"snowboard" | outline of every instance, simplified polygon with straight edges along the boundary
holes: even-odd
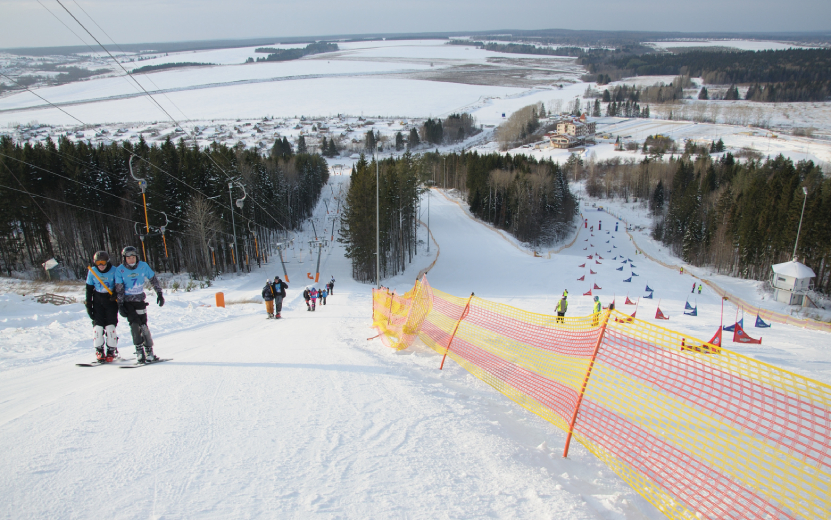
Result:
[[[134,368],[138,368],[149,365],[156,364],[172,360],[172,358],[167,358],[169,359],[158,359],[155,361],[150,362],[146,362],[142,364],[138,364],[123,365],[119,367],[121,368],[126,368],[124,369]]]
[[[125,362],[134,361],[135,358],[126,359],[122,358],[117,359],[112,362],[106,363],[92,362],[94,363],[76,363],[76,366],[81,367],[94,367],[110,365],[125,366]]]

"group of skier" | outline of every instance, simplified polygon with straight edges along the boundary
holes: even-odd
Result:
[[[268,319],[281,319],[282,301],[286,296],[286,290],[289,286],[278,277],[280,276],[275,276],[273,282],[269,279],[266,280],[266,284],[262,291],[262,295],[268,315]]]
[[[127,246],[121,252],[121,264],[116,267],[111,263],[109,254],[105,251],[97,251],[94,256],[94,267],[90,266],[86,281],[86,292],[85,305],[94,329],[94,344],[96,356],[99,363],[110,363],[119,357],[116,328],[119,314],[128,320],[135,349],[137,364],[151,363],[159,360],[153,350],[153,340],[147,324],[147,305],[144,287],[146,281],[150,282],[156,293],[159,307],[163,306],[165,301],[160,283],[151,267],[146,262],[138,260],[138,252],[135,247]]]
[[[318,289],[313,286],[308,286],[304,289],[303,296],[307,307],[307,311],[315,311],[317,300],[320,300],[320,305],[326,305],[327,297],[333,293],[335,280],[333,276],[331,281],[324,286],[324,288]]]

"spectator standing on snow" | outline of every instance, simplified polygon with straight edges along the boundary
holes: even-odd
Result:
[[[326,300],[328,293],[327,289],[325,288],[319,292],[319,297],[321,301],[321,305],[326,305]]]
[[[702,292],[702,284],[699,284],[698,287],[698,294],[701,294]]]
[[[308,286],[307,285],[303,292],[303,296],[307,306],[307,311],[311,311],[312,309],[310,305],[311,295],[310,287]]]
[[[136,362],[142,364],[158,360],[153,351],[153,341],[147,323],[147,305],[144,290],[145,281],[149,281],[157,294],[157,304],[161,307],[165,303],[160,282],[152,269],[146,262],[138,260],[138,254],[136,248],[132,246],[126,246],[122,252],[122,264],[116,268],[115,277],[115,285],[120,316],[127,317],[130,326],[137,357]]]
[[[274,318],[274,302],[275,296],[274,285],[272,284],[270,279],[266,279],[266,284],[262,291],[262,297],[264,301],[268,316],[267,315],[267,319],[271,319]]]
[[[597,326],[599,321],[599,317],[602,309],[602,305],[599,299],[599,296],[595,295],[594,298],[593,314],[592,321],[593,326]]]
[[[329,294],[333,294],[333,290],[335,282],[335,277],[334,279],[333,275],[329,283]]]
[[[97,251],[93,258],[95,267],[89,267],[86,283],[86,293],[85,306],[94,326],[94,346],[97,360],[101,363],[113,361],[118,356],[116,328],[118,321],[118,305],[116,301],[115,284],[115,268],[111,265],[108,253],[104,251]],[[106,353],[104,348],[106,342]]]
[[[696,288],[696,284],[695,281],[692,285],[692,288],[691,293],[694,293]]]
[[[564,323],[564,317],[567,310],[568,303],[567,302],[567,296],[563,295],[556,308],[557,316],[556,322],[560,323]]]
[[[312,312],[316,310],[316,305],[318,294],[318,290],[314,287],[312,287],[310,291],[311,305]]]
[[[272,286],[274,294],[274,309],[275,315],[273,316],[277,319],[281,319],[281,313],[283,300],[286,296],[286,290],[289,286],[278,277],[280,276],[275,276]]]

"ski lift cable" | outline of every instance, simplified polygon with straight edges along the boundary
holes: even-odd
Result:
[[[90,35],[93,39],[122,70],[129,76],[156,105],[164,113],[179,126],[181,126],[171,114],[145,89],[143,85],[136,80],[130,72],[126,70],[123,66],[112,54],[106,47],[102,45],[98,39],[80,22],[74,14],[65,7],[61,0],[56,0],[57,3],[83,28],[86,33]]]
[[[40,5],[45,9],[63,25],[85,45],[90,51],[93,55],[96,52],[94,48],[87,43],[88,42],[76,33],[64,22],[45,5],[38,0],[37,0]],[[123,78],[130,84],[133,89],[140,93],[139,89],[137,89],[135,85],[122,76],[117,77]]]
[[[141,89],[178,127],[181,127],[177,120],[170,115],[153,97],[150,93],[146,91],[142,85],[136,80],[132,76],[121,64],[98,40],[64,5],[59,1],[61,0],[56,0],[61,6],[96,42],[116,63]],[[52,103],[41,96],[35,93],[26,87],[22,87],[28,91],[32,93],[50,105],[60,110],[64,113],[71,117],[83,125],[87,124],[75,117],[53,103]],[[284,230],[289,231],[285,226],[265,209],[256,199],[257,198],[252,197],[252,199],[258,207],[276,223],[281,226]],[[46,6],[41,3],[42,6],[60,21],[93,52],[95,51],[81,38],[65,24],[50,10]],[[210,154],[207,155],[210,161],[218,168],[231,180],[230,175],[220,166],[216,162]],[[178,180],[190,188],[200,193],[207,198],[205,194],[200,192],[194,188],[188,185],[179,179]],[[4,75],[6,77],[18,85],[21,86],[18,82]],[[245,220],[251,220],[243,215],[241,215]],[[91,20],[100,28],[96,22],[90,17]],[[173,178],[175,179],[177,178],[173,176],[166,172],[165,172]],[[165,171],[157,167],[159,170],[164,172]],[[191,135],[189,137],[195,142]],[[184,114],[177,106],[177,109]],[[102,28],[102,32],[106,33]],[[234,208],[230,208],[232,212]],[[89,17],[88,13],[84,12]],[[143,160],[143,158],[139,158]],[[123,142],[122,145],[123,148]]]
[[[41,206],[37,202],[34,198],[32,194],[28,192],[23,184],[5,163],[2,163],[6,169],[14,178],[21,186],[24,190],[32,199],[35,204],[41,211],[47,219],[48,222],[51,222],[52,220]]]
[[[13,82],[17,85],[23,88],[27,91],[36,96],[43,101],[56,108],[65,114],[74,119],[86,127],[86,123],[85,123],[76,117],[70,114],[60,107],[49,101],[30,89],[26,86],[22,85],[10,77],[0,72],[0,76],[2,76]]]
[[[4,154],[0,151],[0,157],[4,157],[28,166],[61,178],[78,184],[86,188],[94,190],[128,203],[139,208],[139,204],[131,200],[105,191],[72,178],[56,173],[52,171],[16,158]],[[211,231],[220,234],[231,236],[231,233],[211,228],[205,228]],[[189,223],[195,223],[191,220],[186,218],[179,218],[178,220]],[[158,213],[165,213],[163,212],[149,207],[148,210]],[[164,198],[170,200],[169,197],[161,196]],[[3,163],[6,168],[8,169],[7,165]],[[104,170],[98,170],[102,172]]]
[[[122,53],[127,54],[120,46],[83,8],[76,0],[72,1],[96,26]],[[187,117],[184,113],[164,92],[160,92],[162,96],[176,108],[183,116]],[[162,91],[148,75],[143,77],[155,87],[157,91]]]
[[[84,29],[107,54],[142,90],[168,117],[172,121],[176,124],[177,127],[181,128],[181,124],[154,98],[112,54],[77,18],[72,12],[68,10],[60,0],[55,1]],[[252,199],[258,207],[276,223],[281,226],[285,231],[285,226],[268,212],[253,196]],[[229,181],[234,181],[231,177],[213,158],[211,154],[207,154],[208,159],[225,174]],[[189,136],[194,143],[195,141],[192,136]]]
[[[135,225],[140,225],[140,222],[127,218],[81,206],[37,194],[32,194],[24,189],[20,189],[0,184],[0,188],[6,189],[29,195],[31,197],[35,197],[71,207],[85,211],[102,215],[106,217],[121,220],[132,223]],[[192,233],[170,231],[179,235],[200,239],[201,237]],[[230,235],[229,233],[221,232],[217,232],[220,233]],[[45,211],[44,212],[45,216],[49,218]]]
[[[39,0],[36,1],[65,27],[83,43],[88,48],[89,48],[92,53],[95,53],[95,50],[82,38],[76,33],[62,20],[45,5]]]

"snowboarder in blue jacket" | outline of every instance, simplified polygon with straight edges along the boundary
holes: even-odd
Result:
[[[87,312],[93,323],[94,331],[94,346],[97,360],[101,363],[112,362],[118,356],[116,328],[118,321],[118,307],[115,294],[115,272],[116,268],[111,265],[109,254],[105,251],[97,251],[93,258],[95,266],[90,266],[86,281],[86,293],[85,304]]]
[[[141,364],[158,360],[153,351],[153,341],[147,323],[147,305],[144,289],[144,281],[149,281],[155,290],[159,307],[165,305],[161,285],[153,270],[146,262],[138,260],[138,253],[135,247],[127,246],[122,250],[122,264],[115,269],[115,283],[119,312],[122,316],[127,318],[130,325],[132,336],[136,351],[137,363]]]

